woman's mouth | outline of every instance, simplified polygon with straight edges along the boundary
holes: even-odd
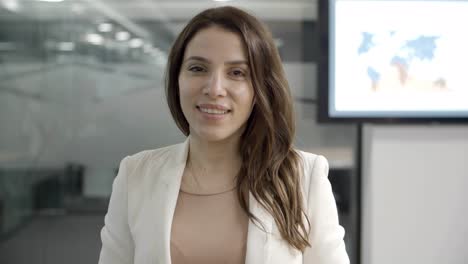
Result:
[[[232,111],[228,109],[222,110],[220,109],[208,108],[197,106],[198,111],[203,115],[203,117],[209,120],[220,120],[227,116],[227,115]]]
[[[229,110],[223,110],[207,108],[198,107],[198,109],[202,112],[212,114],[225,114],[231,111]]]

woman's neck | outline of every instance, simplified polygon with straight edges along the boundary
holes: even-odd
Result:
[[[235,178],[241,166],[241,158],[239,150],[239,138],[230,138],[222,141],[212,142],[204,140],[194,136],[191,136],[189,142],[189,152],[187,166],[190,173],[188,179],[185,179],[185,183],[192,186],[209,191],[214,191],[225,188],[229,188],[235,184]]]

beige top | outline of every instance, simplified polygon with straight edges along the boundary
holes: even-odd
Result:
[[[248,223],[248,217],[239,204],[236,190],[233,189],[222,193],[210,195],[203,195],[191,194],[180,190],[173,219],[171,234],[171,259],[172,264],[240,264],[245,263]]]

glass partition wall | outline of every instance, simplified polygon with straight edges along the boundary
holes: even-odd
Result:
[[[0,257],[0,263],[28,263],[20,250],[29,247],[32,251],[29,257],[41,263],[60,263],[60,258],[53,249],[57,246],[70,248],[70,254],[86,256],[89,261],[96,262],[100,246],[99,234],[119,162],[126,155],[146,149],[156,148],[180,142],[184,139],[171,119],[165,100],[163,81],[168,51],[175,37],[189,18],[202,9],[221,4],[214,1],[191,1],[47,0],[0,0]],[[355,230],[357,222],[355,194],[352,187],[356,177],[355,172],[356,127],[352,125],[317,124],[316,70],[317,66],[316,1],[257,1],[232,1],[227,3],[245,8],[261,18],[271,29],[283,60],[286,73],[294,96],[297,115],[297,132],[296,145],[303,150],[325,155],[331,164],[330,177],[340,213],[340,220],[347,230],[346,240],[351,259],[356,251]],[[79,233],[77,241],[64,236],[75,236]]]

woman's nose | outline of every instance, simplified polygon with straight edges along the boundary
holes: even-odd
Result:
[[[208,95],[213,98],[216,98],[220,96],[226,96],[226,91],[225,87],[226,83],[222,74],[223,73],[213,73],[210,78],[205,88],[204,94]]]

